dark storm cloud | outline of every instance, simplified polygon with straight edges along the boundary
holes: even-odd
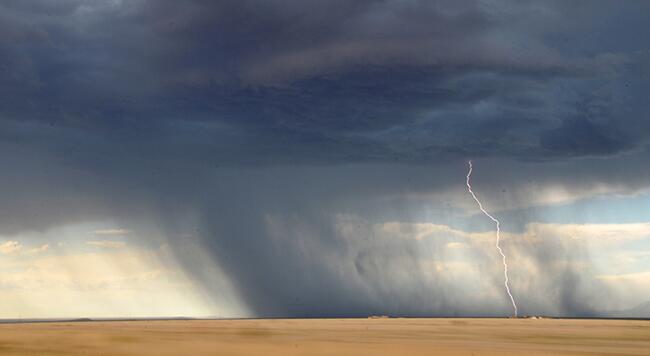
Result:
[[[611,154],[635,147],[647,137],[629,137],[625,144],[611,144],[598,135],[580,134],[582,126],[565,124],[585,97],[602,95],[591,91],[603,81],[622,80],[625,64],[636,52],[618,52],[605,48],[581,54],[560,52],[566,41],[557,40],[553,29],[540,32],[545,22],[559,27],[573,20],[563,17],[564,5],[519,3],[385,1],[325,2],[307,1],[235,2],[115,1],[95,2],[73,0],[62,2],[9,2],[2,4],[1,111],[3,120],[35,120],[43,124],[82,130],[114,140],[155,138],[150,144],[176,144],[182,151],[194,143],[176,139],[176,130],[194,131],[216,143],[225,134],[229,135],[230,164],[248,161],[286,161],[293,147],[301,147],[306,157],[293,156],[294,162],[425,160],[452,155],[573,156]],[[476,133],[497,129],[506,135],[526,137],[529,143],[524,147],[493,139],[475,140]],[[538,140],[555,134],[580,138],[569,145],[560,143],[563,138]],[[640,117],[623,117],[616,125],[624,130],[626,122],[642,121]],[[585,24],[573,37],[592,30]],[[207,143],[214,151],[224,151],[220,145]],[[327,158],[312,154],[328,149]],[[412,141],[415,135],[430,143]],[[628,45],[638,52],[640,43]],[[400,143],[411,140],[410,149]]]
[[[585,2],[389,1],[206,1],[202,0],[64,1],[11,0],[0,4],[0,158],[6,173],[0,177],[3,209],[0,227],[5,234],[109,217],[124,221],[151,220],[166,228],[173,247],[184,244],[179,235],[195,237],[225,270],[255,315],[360,315],[390,312],[414,315],[461,313],[501,313],[502,309],[478,304],[446,290],[441,276],[427,278],[416,243],[379,238],[361,246],[345,238],[335,226],[340,214],[359,215],[371,222],[394,218],[415,219],[403,200],[387,205],[383,199],[398,194],[453,190],[465,168],[455,159],[497,156],[538,163],[526,173],[548,183],[565,182],[565,174],[582,178],[581,185],[614,182],[635,191],[647,184],[632,175],[622,176],[618,155],[635,154],[635,172],[645,174],[643,151],[648,143],[648,47],[648,2]],[[569,265],[545,282],[561,301],[562,313],[586,315],[594,311],[583,303],[585,291],[572,289],[580,275]],[[193,214],[198,222],[187,235],[181,220]],[[359,240],[372,235],[368,223],[359,223]],[[185,266],[200,277],[203,267],[186,258]],[[539,254],[531,263],[542,266],[551,259]],[[442,259],[439,246],[429,253]],[[489,263],[486,256],[478,256],[477,263]],[[512,180],[528,178],[513,172]],[[563,168],[547,172],[544,167]]]
[[[623,150],[627,145],[626,137],[619,132],[613,131],[605,127],[600,127],[586,119],[567,119],[560,128],[549,130],[541,138],[541,146],[549,150],[570,156],[578,156],[591,154],[600,155],[605,155],[615,153]]]

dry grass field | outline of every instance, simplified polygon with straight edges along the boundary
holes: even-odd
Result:
[[[0,324],[0,355],[61,355],[74,354],[97,355],[352,355],[493,355],[515,354],[536,355],[650,355],[650,321],[540,319],[394,319],[226,320],[76,322],[8,324]]]

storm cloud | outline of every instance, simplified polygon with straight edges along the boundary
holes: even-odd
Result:
[[[159,227],[160,237],[143,237],[143,243],[167,242],[208,294],[218,294],[203,266],[182,251],[184,243],[199,243],[226,275],[254,316],[343,316],[387,313],[405,315],[486,315],[507,313],[508,306],[471,296],[432,265],[454,262],[445,247],[451,237],[424,246],[418,239],[397,238],[381,229],[387,222],[418,223],[427,222],[472,231],[492,228],[462,199],[466,159],[483,161],[482,192],[501,212],[515,234],[537,218],[549,187],[563,187],[563,198],[576,200],[602,193],[633,194],[647,190],[650,123],[648,119],[650,6],[646,1],[549,1],[279,1],[65,0],[10,0],[0,4],[0,160],[4,172],[0,177],[0,233],[7,236],[78,222],[111,218],[131,227],[146,221]],[[577,242],[551,236],[541,242],[511,242],[511,248],[538,278],[518,291],[530,301],[522,301],[523,311],[592,316],[607,303],[608,292],[584,266],[591,258]],[[463,256],[498,279],[489,249]],[[546,299],[534,299],[540,287]]]

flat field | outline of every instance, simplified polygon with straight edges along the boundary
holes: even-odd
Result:
[[[354,355],[494,355],[514,354],[537,355],[650,355],[650,321],[627,320],[515,319],[441,319],[379,318],[380,319],[201,320],[78,322],[0,324],[0,355],[63,355],[74,354],[97,355]]]

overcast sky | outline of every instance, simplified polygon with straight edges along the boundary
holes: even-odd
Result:
[[[503,287],[501,259],[494,246],[494,224],[480,212],[465,187],[468,159],[474,162],[473,188],[488,210],[501,219],[503,247],[511,265],[511,288],[523,314],[590,316],[625,310],[650,300],[650,153],[650,1],[380,1],[34,0],[4,0],[0,8],[0,317],[213,315],[228,316],[505,315],[513,313]]]

